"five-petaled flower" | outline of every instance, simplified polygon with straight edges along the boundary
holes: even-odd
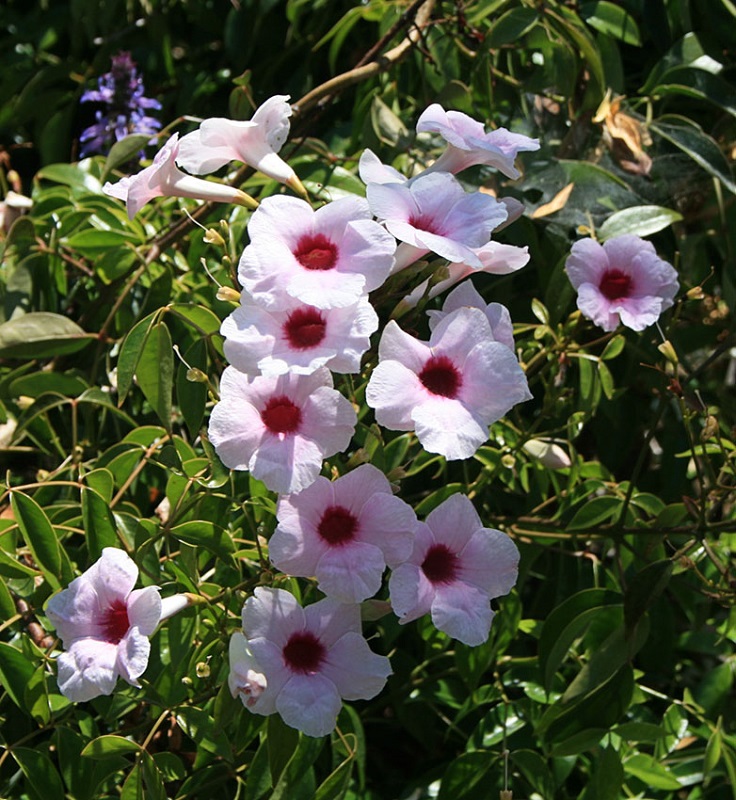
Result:
[[[376,594],[380,590],[382,576],[386,566],[396,566],[409,556],[417,519],[411,506],[392,494],[391,487],[385,475],[373,465],[364,464],[332,482],[321,476],[303,492],[281,497],[277,509],[278,525],[269,543],[269,553],[272,563],[281,571],[294,576],[316,576],[320,588],[326,595],[345,603],[358,603]]]
[[[290,127],[289,118],[292,113],[288,95],[276,95],[265,101],[255,112],[250,121],[237,121],[224,118],[209,118],[201,123],[199,129],[183,137],[177,161],[188,172],[199,175],[213,172],[231,161],[239,161],[288,186],[304,197],[308,194],[290,165],[281,158],[278,153],[288,137]]]
[[[279,308],[294,298],[318,308],[353,306],[363,295],[379,287],[389,275],[396,247],[393,237],[372,219],[367,202],[360,197],[347,197],[336,200],[314,211],[306,201],[286,196],[273,196],[265,199],[249,221],[248,228],[251,242],[245,249],[239,265],[238,276],[241,284],[252,296],[255,302],[269,308]]]
[[[321,367],[308,375],[289,373],[277,377],[249,376],[229,365],[223,373],[220,386],[221,398],[212,411],[209,424],[209,437],[223,463],[232,469],[248,471],[273,491],[281,493],[300,491],[313,483],[319,474],[323,459],[347,448],[354,431],[356,413],[349,401],[334,389],[331,374],[327,368]]]
[[[341,604],[327,597],[303,609],[288,591],[258,586],[243,607],[242,618],[245,647],[239,639],[231,648],[231,671],[234,666],[238,673],[230,683],[231,690],[238,691],[249,711],[263,715],[279,713],[286,724],[314,737],[326,735],[334,729],[343,700],[370,699],[382,690],[391,671],[388,659],[371,651],[361,632],[360,607],[356,604]]]
[[[639,332],[657,321],[661,313],[672,306],[679,287],[676,270],[668,263],[658,257],[652,244],[634,235],[624,235],[609,239],[602,245],[591,238],[574,242],[565,267],[568,276],[577,293],[577,305],[582,313],[605,331],[614,331],[619,323]]]
[[[502,417],[516,404],[531,398],[526,378],[515,356],[506,344],[495,341],[486,314],[479,309],[463,306],[449,313],[437,323],[428,342],[418,340],[401,330],[394,320],[386,325],[379,346],[379,364],[375,367],[366,390],[367,404],[375,409],[376,422],[392,430],[414,430],[422,446],[430,452],[439,453],[451,460],[469,458],[488,439],[488,426]]]
[[[71,582],[67,588],[50,599],[45,611],[67,650],[58,657],[58,684],[63,695],[75,702],[86,701],[98,696],[111,694],[119,676],[134,686],[140,686],[139,679],[147,667],[150,650],[149,636],[153,633],[162,617],[162,602],[156,585],[134,590],[138,575],[137,564],[122,550],[108,547],[103,549],[101,556],[88,570]]]
[[[391,604],[402,625],[429,613],[436,628],[464,643],[475,647],[488,639],[494,613],[490,605],[491,599],[508,593],[515,584],[518,572],[519,552],[512,540],[502,532],[484,527],[470,500],[464,495],[454,494],[433,510],[417,529],[413,551],[409,558],[392,572],[389,582]]]
[[[179,147],[178,134],[174,134],[156,155],[152,164],[134,176],[126,176],[114,184],[107,182],[103,187],[103,192],[126,203],[128,214],[131,220],[144,205],[154,198],[166,196],[187,197],[210,201],[233,203],[252,208],[257,207],[257,202],[247,194],[231,186],[187,175],[175,165]]]

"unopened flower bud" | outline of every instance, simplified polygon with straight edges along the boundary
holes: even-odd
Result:
[[[537,460],[544,466],[553,469],[560,469],[570,467],[571,463],[570,458],[563,448],[552,442],[546,441],[539,439],[531,439],[523,444],[524,451]]]
[[[696,286],[689,289],[686,293],[686,297],[691,300],[701,300],[705,297],[704,292],[701,286]]]
[[[186,379],[191,382],[207,383],[209,377],[201,370],[197,368],[189,368],[186,373]]]
[[[666,359],[668,361],[674,366],[678,366],[678,358],[672,343],[668,340],[666,340],[659,345],[658,344],[658,349]]]
[[[710,414],[706,418],[704,426],[701,432],[701,440],[705,441],[715,436],[719,428],[718,421],[714,415]]]
[[[258,208],[259,204],[257,200],[241,190],[237,190],[234,200],[238,205],[241,205],[252,210]]]
[[[195,672],[198,678],[207,678],[211,675],[211,670],[208,663],[204,662],[198,662],[195,668]]]
[[[227,302],[240,303],[240,292],[230,287],[225,286],[221,286],[216,293],[216,298],[221,301]]]
[[[221,247],[225,247],[225,241],[218,231],[213,228],[208,228],[205,233],[203,238],[205,242]]]
[[[511,469],[516,465],[516,459],[511,453],[507,453],[502,456],[501,461],[505,468]]]

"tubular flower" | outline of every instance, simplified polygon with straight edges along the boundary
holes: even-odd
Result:
[[[258,586],[243,607],[242,618],[245,647],[240,639],[231,648],[231,670],[235,664],[237,673],[230,685],[237,690],[247,708],[254,713],[264,715],[279,713],[286,724],[314,737],[326,735],[334,729],[343,700],[370,699],[382,690],[391,671],[388,659],[372,652],[361,633],[360,608],[357,604],[346,605],[326,598],[303,609],[288,591]]]
[[[288,186],[304,197],[307,193],[294,171],[278,154],[288,136],[292,111],[288,102],[289,96],[277,95],[265,101],[255,112],[250,121],[236,121],[223,118],[211,118],[203,121],[199,129],[183,137],[177,161],[188,172],[199,175],[214,172],[231,161],[239,161]]]
[[[258,204],[252,197],[234,187],[190,176],[178,169],[175,163],[179,146],[178,134],[174,134],[157,154],[151,165],[135,175],[126,177],[114,184],[107,182],[103,187],[103,192],[126,202],[129,219],[131,219],[151,200],[157,197],[168,196],[187,197],[210,201],[233,203],[254,209]]]
[[[491,599],[508,593],[515,584],[518,573],[519,552],[512,540],[502,532],[484,527],[470,500],[464,495],[454,494],[431,512],[424,523],[419,523],[412,553],[408,560],[393,571],[389,583],[390,601],[402,625],[429,613],[436,628],[466,644],[476,646],[487,641],[494,613],[490,605]]]
[[[347,197],[336,200],[314,211],[304,200],[286,196],[274,196],[265,199],[249,221],[248,228],[251,242],[245,249],[239,265],[238,276],[241,284],[252,296],[255,302],[270,309],[284,307],[294,298],[319,309],[352,306],[365,294],[379,287],[389,275],[396,247],[393,237],[372,219],[368,204],[363,198]]]
[[[539,150],[539,142],[524,135],[511,132],[503,127],[486,133],[482,124],[463,113],[455,111],[446,111],[438,104],[432,104],[421,114],[416,127],[417,132],[427,131],[437,133],[448,142],[448,146],[444,153],[434,162],[427,172],[443,171],[453,173],[459,172],[471,166],[480,164],[494,167],[510,178],[516,179],[520,174],[514,163],[519,152]]]
[[[565,267],[569,279],[578,293],[577,304],[582,313],[605,331],[613,331],[619,323],[639,332],[657,321],[661,313],[672,306],[679,287],[676,270],[668,263],[658,257],[652,244],[634,235],[623,235],[609,239],[602,245],[592,239],[584,239],[574,243]]]
[[[389,482],[382,472],[370,464],[365,464],[332,482],[321,476],[310,486],[301,492],[281,497],[277,509],[278,525],[269,543],[269,556],[277,569],[294,576],[316,576],[321,590],[328,596],[345,603],[360,603],[378,592],[386,565],[394,566],[406,559],[411,551],[416,520],[413,508],[393,494]]]
[[[461,307],[441,319],[432,332],[428,343],[418,340],[401,330],[394,320],[385,327],[379,346],[379,363],[374,370],[366,390],[366,402],[374,409],[377,423],[393,430],[414,430],[423,448],[451,460],[469,458],[488,439],[488,426],[502,417],[516,404],[531,398],[526,378],[515,356],[506,344],[495,341],[486,313],[477,308]]]
[[[332,376],[325,366],[308,375],[287,374],[277,377],[249,376],[230,366],[224,370],[220,386],[221,399],[213,409],[209,424],[209,437],[223,463],[231,469],[248,470],[271,490],[280,493],[300,491],[313,483],[319,474],[323,459],[347,448],[354,431],[356,414],[350,402],[333,388]]]
[[[150,650],[149,636],[153,633],[162,617],[162,603],[157,586],[134,590],[139,568],[123,550],[108,547],[103,549],[101,557],[84,573],[73,581],[67,588],[50,599],[46,611],[66,650],[58,659],[58,684],[63,695],[75,702],[86,701],[98,696],[111,694],[119,676],[133,686],[140,686],[139,679],[147,667]]]

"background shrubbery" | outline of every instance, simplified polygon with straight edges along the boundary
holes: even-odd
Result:
[[[488,798],[504,787],[506,753],[510,786],[518,798],[736,798],[734,550],[736,223],[734,193],[736,8],[730,0],[583,2],[497,0],[433,3],[430,24],[403,58],[296,109],[284,155],[317,198],[363,192],[356,161],[366,145],[404,172],[437,156],[441,142],[413,134],[416,117],[431,101],[541,139],[541,151],[523,154],[523,176],[514,183],[480,167],[462,175],[467,184],[523,200],[528,213],[497,238],[530,248],[531,263],[515,275],[477,278],[483,296],[509,306],[534,398],[492,428],[490,442],[469,462],[448,464],[421,451],[413,436],[381,433],[364,407],[354,447],[395,480],[422,518],[453,490],[469,493],[486,524],[509,532],[523,553],[518,588],[500,602],[489,643],[474,649],[450,640],[425,621],[403,629],[389,616],[367,626],[375,650],[391,655],[395,675],[378,699],[343,709],[337,735],[318,741],[245,711],[226,689],[227,640],[250,588],[271,579],[263,553],[274,524],[274,496],[245,473],[229,474],[201,434],[212,399],[207,384],[191,382],[174,349],[215,384],[224,364],[218,326],[233,306],[216,299],[217,282],[232,286],[250,212],[164,198],[129,222],[122,204],[100,192],[139,148],[76,162],[79,133],[94,120],[94,105],[77,102],[119,50],[131,50],[166,129],[191,130],[187,117],[248,116],[265,97],[289,93],[294,103],[329,78],[352,71],[377,42],[385,53],[410,34],[419,3],[372,2],[117,2],[8,0],[1,6],[0,183],[33,198],[33,210],[4,232],[0,292],[0,455],[6,482],[0,512],[1,714],[0,796],[11,798],[362,798]],[[114,696],[73,707],[57,691],[44,602],[112,544],[132,551],[145,583],[205,595],[211,601],[172,618],[156,635],[142,691],[120,684]],[[593,231],[600,239],[628,232],[648,237],[680,273],[681,294],[659,330],[605,334],[580,316],[562,266],[573,240]],[[571,456],[570,468],[546,468],[523,445],[552,438]],[[260,175],[244,174],[242,188],[261,198],[282,188]],[[222,233],[225,245],[208,244],[185,211]],[[340,388],[360,401],[366,380],[356,375]],[[283,585],[310,601],[317,591],[284,579]],[[341,455],[329,463],[338,474],[349,466]],[[424,335],[422,314],[405,320]]]

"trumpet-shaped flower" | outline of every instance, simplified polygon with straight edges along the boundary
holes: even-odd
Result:
[[[237,673],[230,685],[239,692],[247,708],[254,713],[264,715],[279,713],[286,724],[314,737],[326,735],[334,729],[343,700],[370,699],[382,690],[391,671],[388,659],[372,652],[361,633],[360,608],[357,604],[345,605],[328,598],[303,608],[290,593],[279,589],[258,587],[244,605],[242,616],[245,651],[241,640],[230,646],[236,652],[234,662]]]
[[[367,198],[374,215],[385,224],[388,231],[409,247],[404,256],[399,254],[393,271],[397,271],[428,252],[433,252],[453,262],[461,262],[480,269],[483,265],[473,249],[488,244],[492,230],[505,221],[508,213],[505,205],[489,195],[478,192],[468,194],[453,176],[447,173],[423,174],[408,183],[370,183],[367,187]]]
[[[466,644],[476,646],[487,641],[494,613],[490,605],[491,599],[508,593],[515,584],[518,573],[519,552],[512,540],[500,531],[484,527],[470,500],[464,495],[454,494],[431,512],[424,523],[419,523],[412,553],[407,561],[393,571],[389,581],[390,600],[400,623],[405,624],[430,612],[433,624],[440,630]]]
[[[238,279],[256,302],[268,308],[279,308],[289,304],[291,297],[321,309],[352,306],[364,295],[383,284],[391,269],[396,245],[392,236],[373,220],[367,203],[363,198],[347,197],[336,200],[314,211],[305,201],[287,196],[274,196],[265,199],[247,225],[251,242],[245,249],[239,265]]]
[[[63,695],[75,702],[86,701],[98,696],[111,694],[119,676],[133,686],[139,686],[139,679],[147,667],[150,650],[149,636],[154,632],[162,616],[162,603],[157,586],[134,590],[139,568],[123,550],[108,547],[103,549],[101,556],[87,571],[71,582],[67,588],[50,599],[45,611],[67,650],[58,657],[58,684]]]
[[[157,197],[168,196],[187,197],[210,201],[233,203],[252,208],[257,207],[257,202],[247,194],[233,187],[187,175],[178,168],[175,163],[179,147],[178,134],[174,134],[157,154],[151,165],[135,175],[125,177],[114,184],[107,182],[103,187],[103,192],[126,203],[129,218],[132,219],[146,203]]]
[[[428,310],[430,332],[433,331],[442,319],[452,312],[462,307],[477,308],[484,312],[489,323],[493,340],[500,342],[514,351],[513,327],[508,309],[500,303],[493,303],[487,304],[483,298],[470,281],[465,281],[453,290],[446,298],[441,310]]]
[[[236,121],[223,118],[211,118],[203,121],[199,129],[183,137],[177,159],[178,163],[189,172],[197,175],[212,173],[231,161],[240,161],[276,180],[289,186],[300,194],[306,196],[306,191],[293,170],[278,154],[288,136],[292,111],[288,102],[289,96],[277,95],[265,101],[255,112],[250,121]]]
[[[441,319],[432,332],[428,343],[418,340],[401,330],[394,320],[385,327],[379,346],[379,363],[374,370],[366,390],[367,404],[375,409],[376,422],[392,430],[414,430],[424,448],[451,460],[469,458],[488,439],[488,426],[502,417],[516,404],[531,398],[526,378],[515,356],[506,344],[495,341],[486,313],[477,308],[461,307]]]
[[[573,244],[565,269],[572,284],[578,293],[577,306],[583,314],[606,331],[613,331],[620,323],[636,331],[640,331],[656,322],[662,312],[672,306],[679,287],[676,270],[668,263],[658,257],[652,244],[634,235],[624,235],[607,240],[603,245],[591,239],[583,239]]]
[[[353,305],[342,308],[320,309],[291,298],[282,308],[273,310],[260,307],[244,294],[240,306],[222,323],[221,332],[225,338],[224,351],[230,363],[243,372],[272,376],[290,372],[309,374],[321,366],[327,366],[331,371],[341,373],[354,373],[359,371],[361,358],[370,345],[370,336],[378,329],[378,318],[368,299],[363,296]]]
[[[220,387],[221,398],[212,411],[209,424],[209,437],[224,465],[237,470],[248,470],[271,490],[280,493],[299,491],[312,484],[319,474],[323,459],[345,449],[353,436],[356,414],[350,402],[333,388],[332,377],[328,369],[322,366],[310,375],[287,374],[277,377],[249,376],[230,366],[224,370]]]
[[[440,171],[457,173],[471,166],[480,164],[494,167],[511,179],[517,178],[520,174],[514,163],[519,152],[539,150],[539,142],[524,135],[511,132],[503,127],[486,133],[482,124],[465,114],[457,111],[446,111],[437,103],[431,105],[421,114],[416,127],[417,132],[436,132],[449,143],[447,149],[427,171],[435,172]]]
[[[382,472],[370,464],[365,464],[332,482],[321,476],[304,491],[280,498],[277,511],[278,525],[269,543],[269,555],[276,568],[293,576],[315,576],[319,582],[319,588],[328,596],[345,603],[359,603],[378,592],[386,565],[395,566],[407,558],[411,552],[414,532],[417,522],[413,509],[401,499],[393,495],[388,480]]]

